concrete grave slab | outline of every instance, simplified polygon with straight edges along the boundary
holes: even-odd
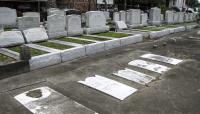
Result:
[[[161,62],[168,63],[169,64],[176,65],[182,62],[183,62],[183,60],[172,58],[158,55],[152,54],[147,54],[140,56],[143,58],[154,60]]]
[[[93,76],[95,77],[89,77],[84,80],[86,81],[80,81],[78,82],[84,85],[88,86],[92,88],[102,92],[116,98],[120,100],[123,100],[129,96],[137,91],[137,89],[131,87],[118,82],[101,76],[97,75]]]
[[[99,43],[89,44],[85,46],[86,50],[86,55],[96,54],[95,53],[106,51],[105,50],[105,43],[103,42],[97,42]]]
[[[119,70],[118,72],[114,73],[113,74],[119,77],[132,81],[140,84],[145,85],[151,82],[156,79],[155,77],[144,74],[127,68],[124,70]]]
[[[48,36],[45,29],[42,27],[38,27],[36,28],[31,28],[23,31],[25,38],[28,43],[32,42],[36,42],[48,40]]]
[[[97,114],[97,113],[76,102],[72,100],[58,92],[48,87],[41,87],[39,88],[38,88],[31,90],[25,92],[15,96],[14,98],[19,102],[22,104],[33,113],[36,114],[65,114],[63,113],[72,114]],[[62,101],[64,102],[59,102]]]
[[[18,45],[25,43],[22,33],[19,31],[4,31],[6,32],[1,32],[0,35],[0,47],[6,47]]]
[[[150,62],[149,62],[142,60],[136,60],[129,62],[128,65],[137,67],[151,71],[162,74],[171,69],[172,68],[170,68],[166,66],[161,65]]]
[[[124,46],[136,43],[141,42],[143,41],[143,37],[142,34],[138,34],[134,35],[123,38],[119,39],[121,40],[121,46]]]
[[[114,39],[112,40],[107,41],[103,42],[105,43],[105,50],[108,50],[122,46],[121,45],[121,39]]]

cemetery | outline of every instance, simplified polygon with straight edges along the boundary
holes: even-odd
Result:
[[[46,14],[38,8],[38,11],[17,11],[21,8],[12,8],[0,6],[0,102],[5,103],[5,106],[0,106],[0,114],[6,113],[11,114],[17,113],[22,114],[131,114],[135,113],[148,114],[172,113],[192,112],[196,111],[199,107],[196,102],[198,97],[199,87],[199,54],[200,41],[199,22],[199,14],[191,11],[187,11],[170,8],[165,9],[154,2],[145,7],[137,6],[132,4],[128,5],[124,3],[124,10],[119,6],[115,9],[112,0],[101,1],[97,0],[97,9],[93,8],[89,5],[88,11],[76,13],[68,11],[77,9],[64,9],[59,7],[50,7],[46,8]],[[74,1],[74,8],[80,2]],[[41,6],[39,0],[37,7]],[[174,4],[172,0],[168,4]],[[45,5],[41,1],[43,9]],[[117,3],[122,4],[119,0]],[[5,107],[6,110],[1,110]],[[196,98],[196,100],[189,99]],[[105,7],[101,7],[105,4]]]

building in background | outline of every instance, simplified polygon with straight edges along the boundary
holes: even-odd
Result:
[[[169,4],[169,8],[176,7],[181,11],[182,11],[182,10],[187,8],[186,4],[186,0],[170,0]]]

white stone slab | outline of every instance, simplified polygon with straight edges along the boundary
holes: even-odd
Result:
[[[172,68],[170,68],[166,66],[161,65],[150,62],[149,62],[142,60],[135,60],[130,62],[129,61],[128,65],[134,66],[148,70],[162,74],[163,73],[171,69]]]
[[[84,80],[86,81],[79,81],[79,83],[83,84],[92,88],[100,91],[107,94],[120,100],[123,100],[129,96],[137,91],[137,89],[131,87],[126,85],[110,79],[97,75],[93,76],[95,77],[89,77]]]
[[[121,40],[119,39],[115,39],[113,40],[105,41],[105,50],[108,50],[122,46],[121,45]]]
[[[179,64],[179,63],[183,62],[183,60],[172,58],[158,55],[152,54],[147,54],[143,55],[140,57],[144,58],[158,61],[170,64],[175,65]]]
[[[24,43],[25,42],[22,34],[20,31],[4,31],[6,32],[1,32],[0,35],[0,47],[5,47],[19,45]]]
[[[42,27],[39,27],[35,28],[31,28],[23,31],[25,37],[27,42],[29,43],[30,42],[35,42],[48,40],[48,36],[45,29]]]
[[[14,98],[19,102],[22,104],[29,110],[33,113],[36,114],[97,114],[97,113],[74,101],[52,89],[48,87],[41,87],[39,88],[33,89],[20,94],[15,96]],[[34,93],[38,95],[39,96],[33,96],[30,94],[34,94]]]
[[[143,37],[142,34],[138,34],[134,35],[123,38],[119,39],[121,40],[121,46],[124,46],[136,43],[141,42],[143,41]]]
[[[86,55],[96,54],[95,53],[106,51],[105,50],[105,46],[104,42],[97,42],[99,43],[89,44],[85,46],[86,50]]]
[[[157,78],[141,73],[127,68],[124,70],[120,70],[116,73],[112,73],[115,75],[128,80],[133,81],[140,84],[145,85],[151,82]]]
[[[115,25],[117,30],[123,30],[128,28],[124,21],[115,21]]]

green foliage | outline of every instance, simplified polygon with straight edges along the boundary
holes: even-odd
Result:
[[[0,65],[3,64],[5,64],[13,61],[15,60],[11,58],[2,54],[0,54]]]
[[[112,39],[105,38],[101,38],[89,36],[82,36],[79,38],[86,39],[87,39],[99,41],[105,41],[110,40]]]
[[[44,46],[57,49],[62,50],[68,49],[74,47],[72,46],[64,45],[51,42],[41,42],[36,44]]]
[[[62,38],[58,38],[58,40],[69,42],[81,44],[89,44],[94,43],[96,42],[82,40],[80,39],[81,40],[77,39],[70,38],[64,37],[60,37]]]
[[[45,52],[37,49],[30,48],[31,55],[32,57],[40,55],[47,54],[49,52]],[[16,52],[20,53],[20,46],[15,46],[17,47],[10,47],[9,49]]]
[[[107,32],[105,33],[95,34],[98,36],[113,37],[114,38],[121,38],[129,36],[128,34],[120,33],[111,32]]]

